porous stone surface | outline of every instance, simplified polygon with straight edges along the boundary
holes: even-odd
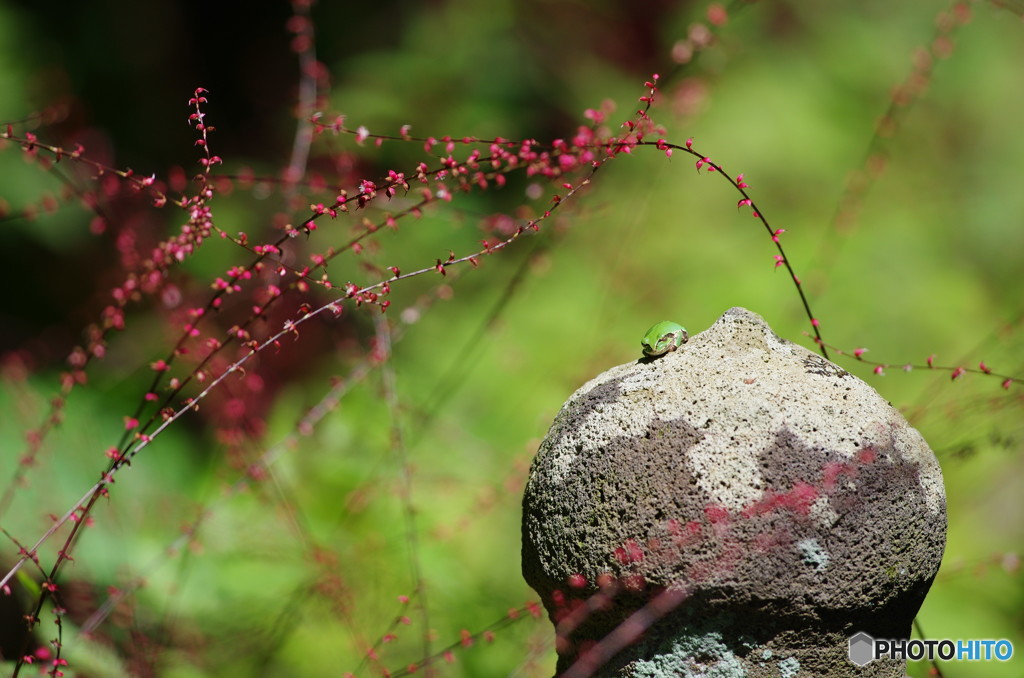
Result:
[[[937,571],[945,544],[946,520],[944,487],[938,463],[920,434],[870,386],[822,357],[775,335],[758,314],[735,307],[672,354],[614,367],[584,385],[564,404],[533,462],[523,501],[523,572],[558,627],[559,674],[584,665],[594,675],[641,676],[903,676],[903,661],[875,661],[860,669],[847,660],[847,639],[860,630],[876,638],[908,637],[913,619]]]

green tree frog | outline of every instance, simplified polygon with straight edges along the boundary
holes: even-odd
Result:
[[[661,321],[652,326],[645,334],[642,339],[641,344],[644,355],[648,357],[656,357],[675,350],[688,340],[688,334],[685,328],[677,323],[670,321]]]

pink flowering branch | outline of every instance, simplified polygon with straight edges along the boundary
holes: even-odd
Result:
[[[43,593],[38,597],[34,617],[38,618],[47,597],[57,599],[58,589],[54,582],[63,563],[70,559],[71,548],[97,499],[109,495],[108,486],[115,481],[116,474],[182,415],[193,408],[231,375],[240,372],[247,361],[270,346],[278,346],[286,334],[297,334],[300,325],[325,311],[340,312],[340,302],[353,299],[356,303],[377,303],[378,290],[389,291],[390,284],[435,271],[444,276],[449,267],[468,262],[477,267],[480,257],[501,251],[525,233],[538,231],[541,225],[564,201],[573,197],[603,164],[620,152],[628,152],[642,137],[644,128],[649,125],[646,113],[654,97],[654,83],[648,83],[651,95],[645,98],[647,106],[638,113],[638,121],[626,121],[627,134],[609,143],[604,158],[593,161],[590,175],[578,184],[562,183],[566,193],[552,197],[552,206],[527,224],[519,226],[510,236],[493,244],[485,241],[483,250],[459,257],[452,253],[444,260],[438,258],[433,266],[404,274],[392,267],[392,278],[362,288],[349,282],[345,287],[345,297],[303,312],[297,320],[285,322],[280,330],[263,341],[248,339],[249,352],[231,364],[196,396],[174,411],[166,407],[160,409],[161,422],[149,433],[144,433],[137,416],[126,417],[126,436],[134,431],[133,443],[115,454],[107,471],[64,516],[57,518],[32,548],[23,554],[0,583],[1,589],[28,560],[34,560],[39,548],[69,521],[74,524],[44,582]],[[209,134],[214,129],[206,124],[202,104],[207,102],[200,87],[189,102],[195,109],[189,118],[200,136],[196,143],[202,151],[201,163],[203,170],[197,177],[199,189],[196,195],[180,203],[190,214],[184,245],[188,254],[214,230],[212,216],[206,203],[215,195],[210,179],[212,165],[221,164],[221,159],[209,151]],[[377,185],[364,181],[355,202],[357,207],[364,207],[377,194]],[[172,351],[170,357],[152,364],[155,372],[153,393],[160,377],[169,367],[177,351]],[[444,161],[445,167],[435,175],[442,179],[448,171],[458,176],[461,164],[449,155]],[[307,224],[325,214],[336,216],[336,209],[317,207]],[[533,167],[541,171],[547,166],[547,157],[530,157]],[[59,660],[61,626],[58,614],[58,638],[53,643]],[[226,282],[218,291],[230,291],[237,286]],[[347,200],[342,193],[337,202],[345,211]],[[245,277],[245,270],[235,269],[235,279]],[[392,182],[401,183],[401,176],[392,174]],[[27,661],[23,656],[17,665],[16,672]],[[422,164],[417,173],[422,180],[425,174]],[[524,144],[520,154],[529,151],[530,145]],[[394,193],[387,187],[383,193],[389,197]],[[215,295],[212,306],[219,297]]]
[[[634,612],[610,633],[595,644],[581,652],[577,660],[564,673],[560,674],[560,678],[588,678],[596,672],[623,649],[637,642],[640,637],[659,620],[677,608],[689,598],[690,592],[685,589],[666,588],[652,597],[644,606]]]
[[[787,230],[774,228],[769,222],[747,191],[749,187],[744,180],[744,175],[740,174],[733,178],[719,165],[703,154],[693,148],[693,138],[687,140],[684,147],[661,139],[655,142],[641,142],[637,145],[652,145],[665,152],[669,158],[675,150],[686,152],[698,159],[695,165],[698,172],[703,169],[710,173],[718,173],[734,187],[743,197],[737,202],[737,208],[746,207],[750,209],[753,216],[761,222],[778,252],[774,257],[774,267],[783,267],[787,270],[801,301],[806,315],[813,329],[813,338],[825,358],[829,358],[827,347],[820,332],[820,323],[813,313],[801,280],[797,275],[782,245],[781,236]]]
[[[110,174],[118,177],[135,190],[149,193],[152,197],[154,206],[161,207],[170,202],[183,206],[180,202],[171,200],[156,184],[155,175],[139,178],[131,168],[123,170],[111,167],[92,159],[85,154],[85,148],[79,143],[71,150],[43,142],[33,132],[26,132],[21,135],[15,134],[14,123],[6,123],[4,131],[0,132],[0,142],[5,141],[19,145],[26,154],[40,161],[44,169],[50,167],[50,162],[57,164],[65,160],[80,164],[92,170],[97,178]],[[42,151],[48,154],[48,159],[45,160],[39,156]]]
[[[169,202],[189,211],[189,219],[180,234],[161,243],[157,249],[163,260],[151,259],[144,263],[142,276],[132,273],[113,291],[114,303],[104,308],[99,322],[86,328],[88,342],[83,346],[75,347],[68,356],[69,369],[60,376],[60,396],[51,399],[41,424],[29,432],[27,439],[28,445],[0,499],[0,517],[6,512],[29,469],[33,466],[47,436],[58,425],[64,404],[74,387],[87,383],[86,370],[91,361],[105,356],[107,339],[111,332],[124,328],[124,308],[143,291],[155,291],[163,278],[166,267],[191,255],[208,235],[212,224],[205,203],[214,193],[209,183],[210,167],[221,162],[219,157],[209,154],[208,135],[214,129],[204,126],[201,104],[207,101],[200,95],[206,91],[199,88],[190,102],[195,111],[190,117],[200,135],[196,145],[203,149],[202,164],[205,170],[199,176],[202,186],[197,197],[171,201],[157,185],[154,176],[139,178],[132,171],[113,168],[93,160],[84,154],[84,148],[79,145],[72,151],[40,141],[33,133],[16,136],[10,123],[0,138],[20,145],[27,154],[38,158],[40,151],[49,153],[56,164],[65,158],[94,170],[98,178],[107,175],[117,176],[137,191],[148,191],[153,197],[153,206],[162,207]]]
[[[658,76],[645,83],[649,90],[648,94],[640,98],[645,107],[638,111],[636,120],[625,121],[626,134],[610,141],[598,144],[591,141],[580,146],[592,145],[606,149],[606,153],[602,158],[592,160],[590,174],[576,184],[567,183],[562,186],[570,190],[569,195],[589,184],[594,174],[608,161],[620,153],[629,153],[636,146],[654,146],[670,157],[675,149],[698,157],[696,168],[719,173],[743,196],[736,206],[750,208],[753,216],[761,221],[778,252],[775,258],[775,267],[785,267],[796,289],[814,332],[814,338],[824,356],[828,358],[827,348],[820,333],[820,323],[813,313],[801,282],[782,245],[781,236],[786,230],[773,228],[746,190],[749,186],[745,182],[742,174],[733,178],[708,157],[693,149],[691,138],[684,147],[661,139],[655,142],[644,141],[645,133],[654,128],[647,113],[655,100]],[[353,130],[344,126],[343,119],[339,117],[333,125],[318,127],[318,133],[330,129],[338,133],[354,135],[359,141],[373,137],[379,144],[386,140],[423,141],[428,150],[438,143],[445,143],[445,151],[450,153],[457,143],[469,144],[484,143],[501,145],[508,142],[503,139],[482,140],[474,137],[453,138],[444,136],[440,141],[433,137],[420,138],[411,136],[405,128],[401,136],[374,135],[364,128]],[[557,205],[563,196],[555,195],[552,201]]]
[[[97,629],[121,602],[143,587],[157,569],[182,552],[196,537],[201,526],[216,514],[218,507],[248,490],[256,480],[263,478],[274,464],[285,454],[296,449],[301,438],[310,436],[327,415],[336,410],[341,401],[350,390],[383,364],[380,355],[374,353],[357,363],[344,378],[332,378],[330,387],[317,403],[310,407],[283,438],[266,449],[257,460],[247,467],[241,476],[211,503],[202,508],[195,520],[183,529],[182,533],[163,549],[163,553],[146,566],[140,568],[140,573],[126,585],[111,590],[107,598],[80,627],[80,633],[87,634]],[[403,315],[390,332],[391,343],[398,343],[403,337],[410,323]],[[415,305],[408,307],[416,311],[414,316],[419,319],[436,299],[436,293],[420,299]],[[29,553],[28,548],[21,548],[22,553]]]
[[[496,638],[496,632],[526,618],[541,619],[542,610],[538,603],[531,601],[519,608],[510,609],[507,614],[478,631],[474,632],[465,629],[461,631],[459,640],[451,643],[436,653],[426,656],[417,662],[398,669],[385,672],[391,678],[397,678],[413,674],[440,662],[451,664],[456,661],[456,652],[466,650],[482,643],[493,643]],[[346,678],[355,678],[363,663],[354,672],[347,672],[342,675]],[[375,654],[375,650],[383,643],[379,641],[369,650]],[[388,637],[387,642],[393,642],[397,637]]]
[[[981,359],[976,367],[965,367],[961,365],[940,365],[935,363],[936,354],[929,355],[923,364],[910,362],[899,364],[870,360],[863,356],[869,350],[865,348],[857,348],[850,350],[845,350],[829,345],[828,347],[838,355],[852,357],[856,360],[865,364],[873,366],[874,375],[884,376],[886,369],[896,369],[906,372],[916,370],[933,370],[950,372],[951,380],[955,381],[967,374],[976,374],[1001,379],[1001,387],[1008,390],[1013,382],[1019,385],[1024,383],[1024,377],[1010,375],[996,372]]]
[[[29,552],[22,554],[16,564],[0,582],[0,589],[7,585],[10,579],[27,560],[36,558],[38,548],[62,526],[70,521],[72,526],[49,571],[45,576],[31,618],[38,622],[46,600],[52,598],[55,602],[58,638],[51,642],[55,650],[53,675],[60,673],[56,667],[60,665],[63,629],[62,620],[63,608],[60,604],[56,577],[64,562],[71,560],[72,547],[80,533],[82,526],[91,523],[90,512],[99,497],[109,495],[107,487],[114,482],[114,473],[131,461],[122,453],[115,456],[108,470],[101,474],[101,478],[79,502],[62,517],[54,521],[50,528]],[[189,117],[199,135],[196,145],[204,152],[199,162],[205,170],[199,175],[200,191],[192,198],[183,200],[180,205],[189,211],[189,222],[180,239],[188,252],[208,235],[212,221],[207,202],[213,195],[213,189],[208,180],[211,166],[221,163],[220,157],[210,154],[207,135],[214,130],[205,124],[202,106],[207,101],[202,95],[206,90],[198,88],[188,103],[196,110]],[[129,172],[113,171],[139,190],[153,186],[154,178],[138,180]],[[93,168],[104,168],[100,164],[82,156],[77,148],[71,157]],[[139,424],[135,417],[127,417],[126,422],[126,435]],[[60,161],[64,152],[57,147],[42,145]],[[28,655],[23,653],[16,663],[14,676],[18,674]],[[23,146],[26,152],[33,153],[38,146],[34,145],[27,147]],[[137,433],[137,439],[145,442],[148,437]],[[162,206],[167,202],[156,199],[155,206]],[[11,138],[11,130],[8,126],[6,138]],[[10,501],[6,493],[3,501]]]
[[[647,113],[654,99],[657,79],[657,75],[647,85],[650,94],[640,99],[646,106],[637,112],[637,119],[625,122],[626,134],[607,143],[605,157],[592,161],[590,175],[576,184],[564,183],[565,194],[554,196],[551,208],[525,225],[521,225],[508,237],[493,244],[485,242],[482,250],[459,257],[452,254],[445,260],[437,259],[433,266],[402,274],[394,267],[392,277],[362,288],[350,283],[346,286],[346,299],[355,299],[356,303],[377,301],[377,290],[389,290],[390,284],[435,271],[444,275],[448,267],[468,262],[476,266],[481,256],[502,250],[528,231],[537,231],[541,222],[549,217],[555,209],[589,183],[594,173],[607,161],[641,143],[645,129],[650,126]],[[142,433],[137,414],[127,418],[126,430],[136,429],[134,446],[125,449],[116,456],[106,474],[83,498],[78,504],[53,526],[33,548],[32,553],[62,525],[80,512],[86,515],[97,497],[106,492],[106,485],[113,480],[114,475],[171,423],[201,400],[228,375],[240,369],[249,358],[269,346],[276,346],[284,335],[297,332],[299,325],[326,310],[338,311],[337,301],[323,305],[314,311],[307,311],[296,320],[287,322],[281,330],[261,343],[254,340],[249,341],[250,352],[232,364],[195,398],[188,401],[185,406],[171,413],[166,407],[161,409],[162,421],[151,434]],[[190,208],[190,221],[201,238],[214,228],[205,203],[213,196],[213,189],[209,181],[211,167],[221,162],[220,158],[210,153],[208,141],[213,128],[206,125],[201,105],[207,102],[200,87],[189,102],[195,109],[190,118],[200,135],[196,143],[203,151],[203,172],[199,175],[200,191],[194,199],[182,201],[183,206]],[[150,392],[155,392],[160,375],[166,370],[184,341],[180,341],[168,357],[154,364],[156,373]],[[369,184],[370,188],[362,191],[356,205],[363,207],[376,195],[376,185]],[[305,224],[307,225],[330,210],[318,210]],[[207,308],[216,308],[219,293],[208,303]],[[65,546],[70,546],[77,531],[77,523]],[[232,289],[230,281],[222,287],[221,292]],[[184,382],[176,385],[174,392],[179,392]],[[266,256],[269,250],[262,250],[260,257]],[[201,374],[202,365],[192,374]],[[243,274],[239,271],[233,281]],[[451,169],[458,166],[450,162]]]
[[[552,215],[556,209],[591,181],[588,177],[570,188],[539,216],[520,226],[508,237],[493,244],[485,242],[483,249],[458,257],[451,253],[445,260],[437,259],[434,265],[403,274],[394,269],[395,273],[392,277],[364,287],[348,284],[344,297],[306,311],[294,320],[286,321],[281,329],[261,342],[252,341],[248,352],[230,365],[195,397],[173,412],[163,411],[162,420],[150,434],[136,433],[134,444],[117,456],[98,482],[93,485],[73,507],[55,521],[26,554],[22,555],[0,582],[1,589],[16,573],[60,527],[70,521],[75,523],[50,573],[51,582],[70,551],[70,547],[84,521],[79,519],[88,514],[97,499],[108,494],[107,487],[114,482],[116,474],[172,424],[202,401],[229,376],[240,372],[249,360],[267,348],[280,345],[281,340],[288,335],[297,335],[300,325],[325,312],[336,312],[343,300],[375,301],[377,291],[393,283],[435,272],[444,275],[449,267],[469,263],[476,267],[481,257],[501,251],[525,234],[539,231],[541,223]],[[203,177],[208,177],[210,167],[221,160],[208,152],[207,134],[214,129],[205,125],[201,105],[205,101],[200,88],[190,102],[197,108],[190,118],[202,136],[197,145],[203,149],[205,157]],[[627,135],[620,140],[609,144],[609,154],[593,164],[591,175],[618,152],[634,144],[637,124],[627,122]],[[208,213],[204,202],[214,194],[209,184],[204,182],[204,188],[193,202],[193,218],[207,225]],[[128,428],[133,428],[138,422],[131,416]],[[647,118],[645,109],[638,112],[641,120]],[[40,610],[45,596],[41,596],[38,605]],[[649,84],[653,100],[654,83]]]

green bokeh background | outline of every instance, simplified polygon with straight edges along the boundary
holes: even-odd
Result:
[[[540,231],[472,269],[412,279],[393,291],[393,316],[444,284],[446,293],[407,329],[392,358],[418,533],[412,540],[403,521],[402,474],[379,370],[354,387],[330,416],[281,456],[268,479],[239,494],[226,491],[236,479],[207,418],[183,419],[122,474],[62,576],[88,601],[141,576],[147,584],[103,626],[110,642],[64,636],[71,667],[93,675],[126,675],[145,652],[165,676],[334,675],[359,668],[359,650],[387,631],[396,613],[411,617],[380,655],[392,670],[423,657],[423,600],[434,651],[486,626],[533,596],[519,575],[519,501],[528,463],[562,402],[591,376],[636,357],[642,331],[668,317],[699,333],[732,305],[758,311],[780,335],[810,346],[807,317],[764,232],[721,177],[696,172],[691,157],[648,149],[612,161]],[[693,143],[732,174],[742,172],[758,205],[782,237],[829,343],[883,362],[975,366],[981,359],[1001,373],[1024,376],[1024,194],[1021,190],[1024,29],[1020,16],[989,3],[970,3],[971,20],[955,31],[952,55],[937,61],[924,93],[898,112],[899,127],[878,143],[889,163],[861,202],[854,228],[839,234],[833,224],[847,178],[864,166],[877,121],[912,68],[914,51],[931,44],[941,3],[737,3],[712,44],[687,65],[673,64],[670,48],[705,18],[706,4],[463,0],[366,8],[324,2],[314,8],[319,56],[333,73],[329,113],[384,134],[411,123],[414,134],[548,139],[570,135],[604,99],[618,102],[612,121],[628,118],[652,71],[662,74],[662,95],[652,114],[670,141]],[[285,3],[240,19],[241,9],[195,3],[107,3],[44,14],[20,3],[0,4],[0,120],[14,120],[59,101],[70,106],[65,121],[34,130],[46,141],[67,144],[78,138],[111,165],[164,176],[171,166],[196,167],[185,102],[195,86],[209,88],[214,147],[229,173],[244,165],[271,175],[286,163],[294,128],[295,56],[288,51]],[[1024,536],[1021,385],[1002,390],[998,379],[888,368],[884,377],[849,359],[838,360],[903,411],[940,456],[947,485],[950,525],[946,560],[919,618],[929,638],[1007,638],[1024,649],[1024,596],[1014,559]],[[33,367],[26,381],[7,371],[0,394],[0,480],[15,469],[25,431],[42,418],[63,358],[119,277],[114,242],[88,234],[90,214],[71,204],[53,215],[0,222],[4,252],[3,352],[18,351]],[[2,526],[29,544],[89,488],[148,381],[148,363],[164,355],[171,339],[153,307],[137,308],[84,389],[77,391]],[[507,188],[463,196],[379,236],[373,261],[410,270],[477,248],[484,216],[525,206],[534,215],[548,203],[527,199],[528,180],[512,177]],[[265,434],[249,445],[255,455],[294,432],[297,419],[359,361],[373,332],[370,313],[355,312],[333,328],[342,339],[307,350],[274,396]],[[458,650],[441,675],[551,675],[551,629],[543,619],[500,628],[493,644]],[[325,168],[339,149],[354,152],[366,177],[429,160],[418,143],[360,147],[341,137],[314,147],[313,167]],[[284,200],[237,190],[213,201],[215,219],[228,232],[263,233]],[[61,185],[8,148],[0,154],[0,193],[15,213]],[[200,287],[246,256],[228,242],[213,240],[183,268]],[[946,678],[1021,675],[1014,662],[945,664]],[[172,556],[166,549],[206,506],[213,510],[192,544]],[[331,279],[376,282],[349,255],[330,264]],[[309,239],[310,251],[343,241],[348,226],[340,219]],[[412,545],[427,589],[403,610],[396,596],[413,593]],[[146,227],[171,233],[181,215],[150,211]],[[4,541],[0,558],[9,563],[16,549]]]

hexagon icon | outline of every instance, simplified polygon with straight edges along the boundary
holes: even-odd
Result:
[[[860,667],[864,666],[873,660],[873,647],[874,639],[869,635],[863,632],[859,632],[849,639],[849,649],[848,653],[850,661],[854,664]]]

